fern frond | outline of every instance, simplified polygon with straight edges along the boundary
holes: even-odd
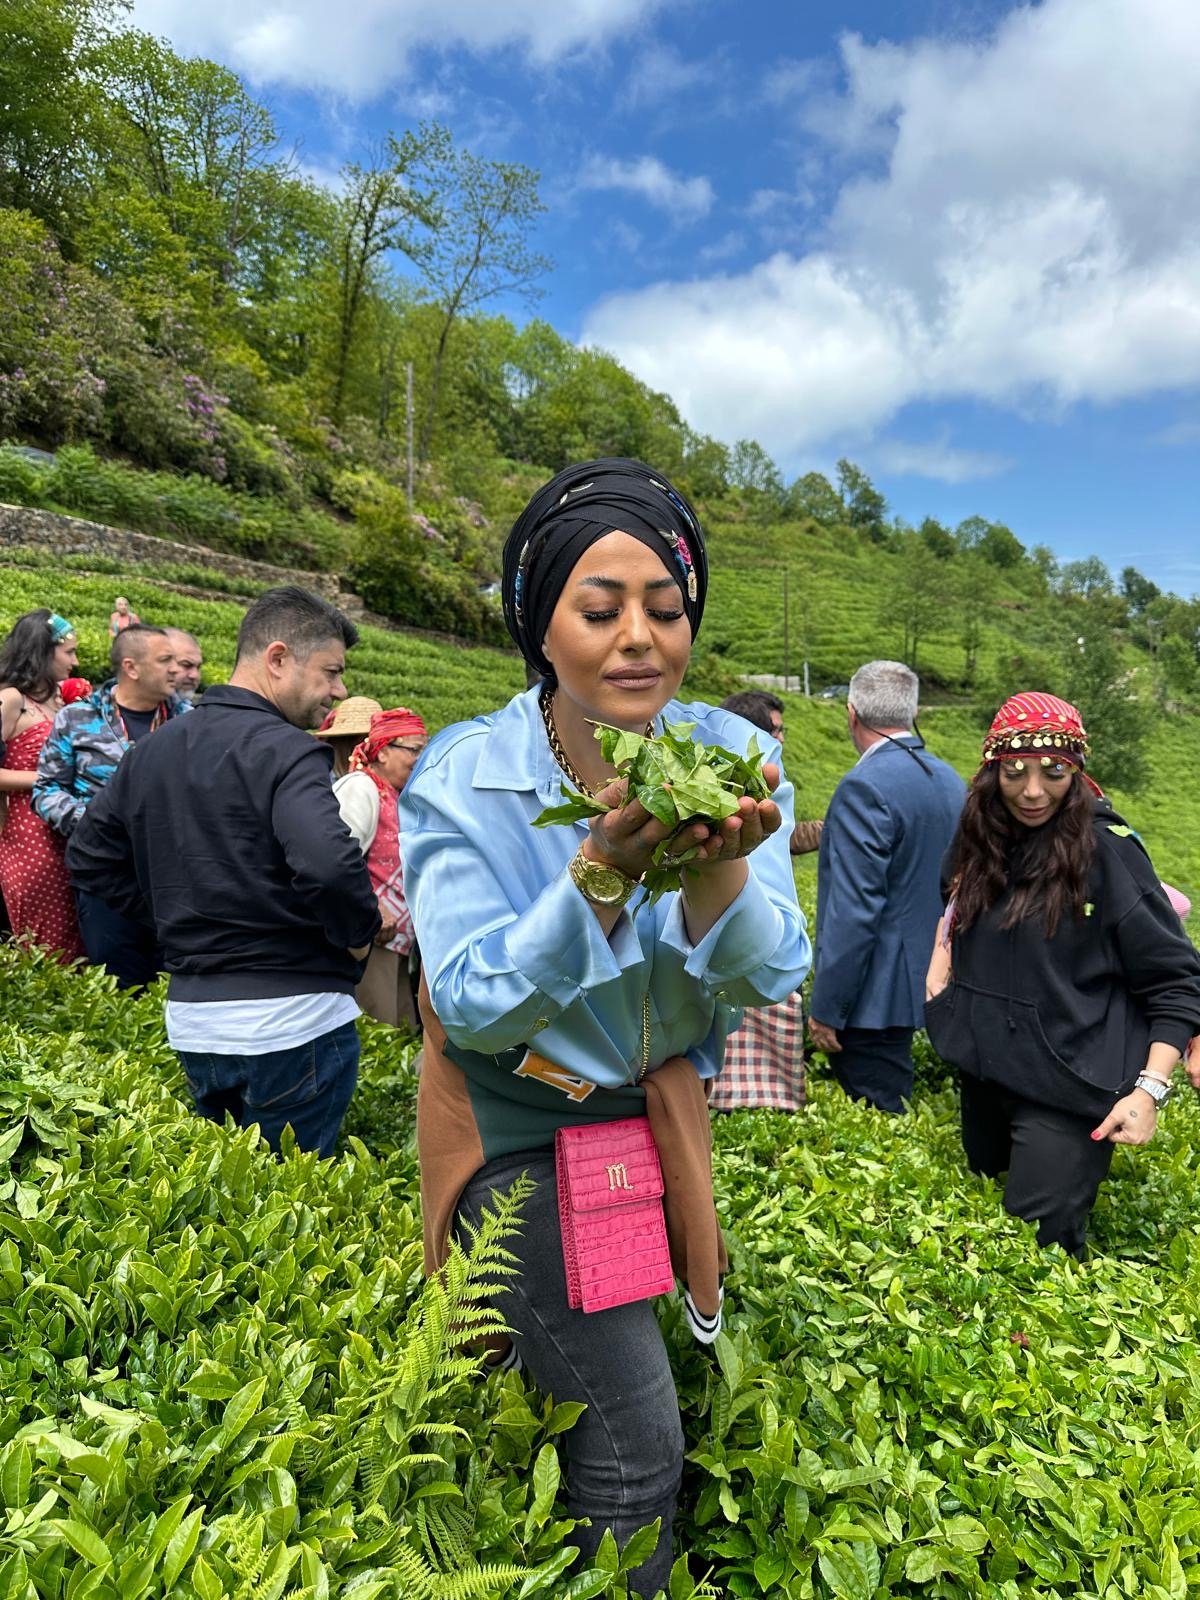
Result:
[[[484,1566],[474,1563],[456,1573],[441,1573],[408,1544],[401,1544],[394,1553],[393,1564],[401,1578],[401,1592],[407,1600],[472,1600],[476,1597],[506,1595],[527,1577],[531,1569],[508,1564],[491,1564]]]
[[[416,1502],[415,1518],[423,1550],[428,1559],[444,1571],[456,1571],[470,1566],[473,1554],[471,1540],[475,1530],[475,1518],[472,1509],[461,1503],[457,1504],[439,1500],[426,1499]]]

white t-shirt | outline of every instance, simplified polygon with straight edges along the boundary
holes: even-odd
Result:
[[[166,1028],[169,1044],[178,1051],[238,1056],[260,1055],[298,1047],[357,1018],[361,1011],[353,996],[334,992],[281,997],[205,1002],[166,1001]]]

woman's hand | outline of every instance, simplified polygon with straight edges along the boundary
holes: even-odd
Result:
[[[1152,1097],[1143,1090],[1135,1088],[1130,1094],[1118,1100],[1106,1118],[1091,1134],[1092,1141],[1106,1139],[1114,1144],[1145,1145],[1153,1138],[1157,1124],[1157,1107]]]
[[[927,1002],[934,999],[945,990],[951,980],[951,953],[944,939],[944,917],[938,921],[934,947],[925,979],[925,998]]]
[[[589,825],[589,837],[582,849],[590,860],[615,869],[638,881],[651,864],[653,850],[671,835],[671,829],[660,822],[636,800],[627,801],[628,781],[618,778],[594,795],[596,800],[611,807],[604,815],[594,818]],[[707,837],[709,829],[698,823],[693,828],[699,839]]]
[[[782,825],[782,814],[773,800],[758,800],[743,795],[737,812],[724,820],[716,827],[694,823],[679,831],[676,842],[678,854],[698,845],[697,853],[687,864],[687,871],[743,860],[756,849]],[[780,781],[780,769],[772,763],[763,766],[763,776],[772,792]]]
[[[1200,1091],[1200,1033],[1192,1038],[1189,1044],[1185,1062],[1186,1071],[1189,1081],[1194,1088]]]

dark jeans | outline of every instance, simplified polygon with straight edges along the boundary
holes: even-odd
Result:
[[[1099,1188],[1111,1165],[1113,1146],[1107,1140],[1093,1143],[1089,1134],[1099,1119],[1077,1116],[1024,1099],[996,1085],[961,1076],[961,1117],[964,1148],[971,1170],[992,1177],[1007,1171],[1003,1205],[1010,1214],[1037,1224],[1039,1245],[1059,1244],[1076,1257],[1084,1255],[1087,1222]]]
[[[75,896],[82,939],[89,961],[94,965],[102,965],[114,976],[122,989],[142,988],[154,982],[161,968],[161,955],[153,929],[128,917],[91,892],[75,889]]]
[[[536,1182],[536,1189],[524,1208],[521,1232],[507,1244],[519,1259],[519,1273],[497,1293],[496,1303],[514,1331],[517,1347],[537,1387],[559,1402],[583,1402],[587,1408],[565,1436],[568,1514],[592,1519],[591,1528],[577,1528],[570,1536],[585,1558],[595,1553],[607,1527],[621,1546],[641,1527],[662,1518],[660,1540],[654,1555],[631,1575],[634,1590],[648,1597],[669,1586],[672,1523],[682,1467],[683,1439],[676,1391],[663,1340],[651,1303],[645,1300],[591,1314],[568,1308],[553,1154],[535,1150],[492,1160],[473,1177],[460,1202],[460,1214],[476,1226],[493,1189],[505,1189],[524,1171]]]
[[[911,1047],[915,1029],[904,1027],[869,1029],[846,1027],[837,1031],[842,1049],[828,1057],[831,1071],[846,1093],[853,1099],[865,1101],[879,1109],[899,1114],[912,1099],[914,1076]]]
[[[283,1127],[291,1125],[299,1149],[332,1156],[338,1133],[357,1081],[360,1041],[354,1022],[346,1023],[298,1047],[256,1055],[239,1056],[189,1051],[178,1052],[198,1112],[210,1120],[223,1123],[227,1112],[240,1128],[257,1124],[271,1149],[278,1152]]]

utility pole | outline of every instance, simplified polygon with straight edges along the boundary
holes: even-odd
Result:
[[[414,477],[413,438],[414,425],[413,408],[413,366],[410,360],[406,365],[406,424],[407,446],[407,506],[410,514],[413,508]]]
[[[789,583],[788,570],[785,565],[783,576],[783,670],[785,693],[790,687],[789,613]]]

